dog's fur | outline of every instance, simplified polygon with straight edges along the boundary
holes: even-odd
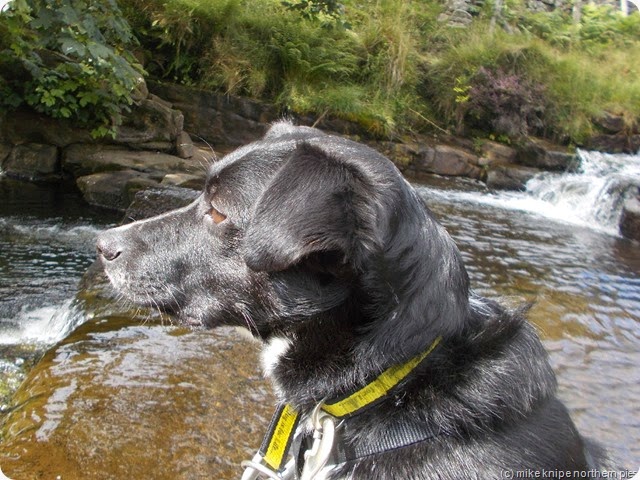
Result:
[[[211,166],[203,193],[193,204],[170,213],[107,231],[98,239],[98,251],[112,284],[130,299],[171,312],[188,324],[210,328],[222,325],[244,326],[266,343],[264,362],[280,398],[306,414],[320,401],[353,392],[390,365],[401,363],[426,350],[439,335],[443,340],[433,353],[381,402],[348,420],[346,443],[371,443],[397,424],[423,424],[440,433],[436,437],[420,443],[359,459],[334,471],[335,478],[371,479],[503,479],[506,471],[584,471],[595,466],[564,405],[555,397],[556,381],[541,342],[521,311],[511,311],[470,291],[468,277],[458,249],[421,199],[388,159],[366,146],[312,129],[279,122],[261,140],[239,149]]]

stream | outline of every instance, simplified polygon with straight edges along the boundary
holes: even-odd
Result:
[[[511,306],[533,301],[530,317],[540,331],[558,377],[560,397],[566,402],[580,431],[607,446],[627,468],[637,468],[640,457],[640,245],[619,237],[616,229],[622,203],[631,183],[640,184],[640,156],[581,153],[581,169],[575,174],[543,174],[528,182],[526,192],[492,193],[476,182],[436,178],[417,187],[441,222],[448,229],[463,253],[474,289],[485,296],[498,297]],[[93,242],[98,232],[116,223],[119,219],[87,207],[77,195],[62,188],[22,183],[0,176],[0,415],[8,407],[9,397],[42,354],[79,326],[88,342],[109,344],[113,339],[95,318],[88,320],[84,306],[74,299],[79,279],[95,257]],[[145,355],[171,360],[169,353],[183,340],[197,346],[189,357],[193,363],[176,383],[189,383],[203,363],[199,356],[203,348],[233,349],[226,339],[207,337],[205,332],[188,332],[152,323],[113,327],[122,338],[144,338]],[[134,420],[126,424],[127,434],[147,431]],[[67,346],[63,343],[46,361],[55,363]],[[124,434],[111,424],[110,438]],[[114,469],[113,477],[106,474],[94,478],[119,478]],[[76,380],[67,380],[65,393]],[[147,445],[139,445],[140,452],[149,450]],[[32,478],[54,478],[34,474]],[[156,371],[148,376],[161,378]],[[198,476],[185,476],[180,478],[206,478]]]

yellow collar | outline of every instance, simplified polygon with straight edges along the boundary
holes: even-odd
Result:
[[[337,419],[348,417],[371,405],[384,397],[397,385],[435,349],[443,338],[439,337],[426,350],[403,364],[393,365],[384,371],[372,381],[352,394],[337,400],[322,404],[320,408]],[[279,472],[284,466],[288,451],[299,421],[300,414],[289,404],[281,404],[274,414],[257,456],[271,469]]]

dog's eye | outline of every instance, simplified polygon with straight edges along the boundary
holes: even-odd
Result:
[[[209,214],[214,222],[214,223],[218,224],[226,220],[227,216],[218,211],[215,207],[211,206],[210,209]]]

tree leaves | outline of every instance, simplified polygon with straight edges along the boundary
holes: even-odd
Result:
[[[36,110],[56,118],[75,119],[80,125],[92,127],[95,135],[113,134],[132,101],[131,94],[142,77],[142,69],[128,49],[134,40],[131,30],[114,0],[14,0],[1,18],[6,36],[0,61],[0,86],[14,95],[0,100],[0,107],[9,108],[16,106],[16,95]],[[26,80],[15,73],[21,71],[31,77]]]

